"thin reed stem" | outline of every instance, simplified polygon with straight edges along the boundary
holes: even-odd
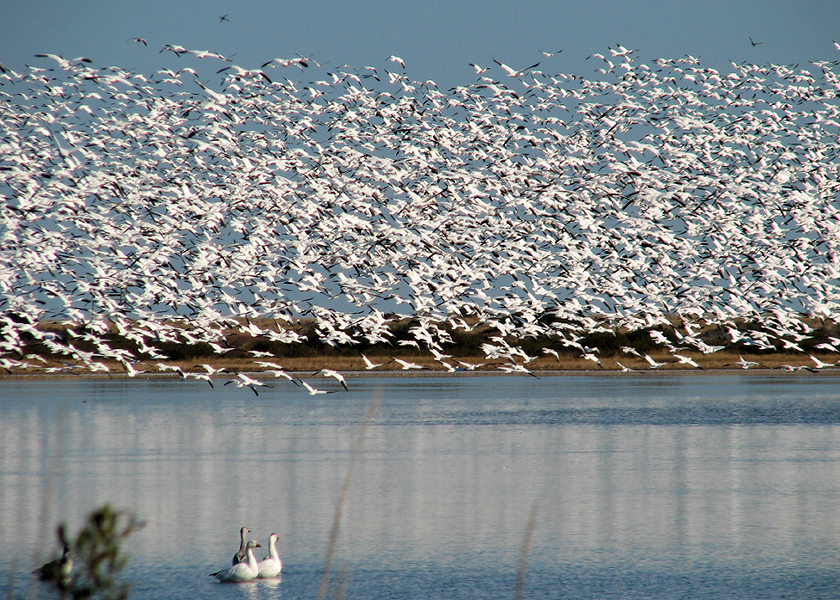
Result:
[[[535,502],[531,508],[530,515],[520,555],[514,600],[522,600],[524,591],[525,577],[532,536],[535,526],[537,510],[537,505]]]
[[[379,403],[379,397],[377,394],[373,399],[368,409],[349,461],[348,469],[337,504],[322,576],[317,595],[317,600],[325,600],[328,591],[331,566],[333,560],[342,517],[343,509],[349,489],[356,460],[360,454],[365,436]]]

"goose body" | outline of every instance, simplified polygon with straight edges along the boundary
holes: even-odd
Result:
[[[256,579],[259,572],[259,568],[252,549],[256,547],[261,547],[259,543],[254,540],[249,540],[246,545],[246,553],[247,557],[246,562],[237,563],[225,570],[209,574],[221,582],[226,583],[234,583],[247,582]]]
[[[73,561],[69,554],[69,546],[64,545],[62,556],[55,560],[49,562],[34,570],[32,574],[36,575],[41,580],[65,585],[69,582],[73,567]]]
[[[279,537],[275,532],[270,535],[268,547],[269,549],[269,555],[264,559],[258,563],[258,578],[274,578],[279,576],[282,570],[282,562],[276,548],[276,543]]]

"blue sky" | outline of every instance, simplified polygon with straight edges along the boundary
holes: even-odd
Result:
[[[394,67],[385,60],[394,53],[406,61],[409,76],[417,80],[433,79],[442,87],[471,83],[476,77],[468,62],[490,67],[494,58],[518,68],[542,61],[541,71],[590,75],[596,67],[585,57],[618,44],[639,50],[640,60],[697,56],[705,67],[728,68],[728,60],[808,65],[809,60],[840,60],[831,40],[840,40],[840,13],[836,0],[769,1],[721,0],[696,1],[664,0],[645,1],[531,0],[508,2],[497,0],[433,0],[398,2],[359,0],[352,2],[239,0],[169,0],[165,2],[115,2],[111,0],[6,0],[0,25],[0,63],[17,71],[26,65],[55,66],[33,56],[38,53],[55,53],[70,58],[86,55],[96,67],[115,65],[147,74],[163,67],[178,68],[193,58],[158,52],[167,44],[222,53],[244,68],[255,68],[273,58],[303,54],[327,65]],[[148,47],[128,40],[135,36],[148,40]],[[547,59],[540,51],[553,52],[562,49],[563,53]],[[223,13],[230,19],[220,23]]]

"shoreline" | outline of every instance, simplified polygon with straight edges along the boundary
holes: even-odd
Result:
[[[727,341],[735,333],[707,326],[688,342],[673,324],[673,331],[656,329],[628,332],[621,329],[577,338],[515,338],[507,335],[499,322],[463,323],[463,328],[441,322],[440,330],[452,338],[435,352],[423,349],[416,339],[415,320],[406,318],[391,323],[389,330],[393,342],[342,345],[321,343],[315,320],[303,319],[288,326],[302,339],[296,344],[274,341],[271,332],[280,335],[284,329],[277,321],[245,320],[248,326],[238,322],[221,331],[225,345],[197,341],[185,342],[179,338],[192,339],[186,329],[177,328],[178,339],[167,335],[147,341],[155,332],[144,330],[140,339],[114,324],[94,335],[86,327],[57,322],[42,322],[38,328],[63,342],[57,345],[26,338],[15,359],[0,363],[0,379],[12,377],[155,377],[168,374],[175,378],[196,378],[214,381],[246,374],[257,377],[314,378],[326,369],[352,377],[383,373],[407,376],[498,374],[585,374],[594,375],[630,372],[720,372],[746,370],[810,371],[840,370],[840,332],[835,324],[803,321],[810,334],[801,346],[782,337],[783,347],[757,349],[755,343]],[[744,335],[753,330],[743,323],[738,328]]]
[[[631,374],[658,375],[715,375],[750,372],[755,373],[796,373],[804,371],[812,375],[840,372],[840,354],[824,353],[820,358],[826,366],[818,368],[809,355],[789,354],[743,355],[724,350],[713,354],[681,353],[701,364],[699,368],[673,360],[673,355],[663,352],[650,354],[654,359],[666,363],[655,369],[637,356],[603,357],[601,369],[590,360],[564,357],[561,361],[543,356],[523,366],[528,371],[506,372],[498,368],[510,364],[503,361],[486,361],[474,356],[449,358],[448,362],[457,366],[460,361],[479,366],[473,369],[462,368],[448,369],[430,356],[402,357],[424,368],[406,370],[388,356],[369,356],[376,363],[383,363],[374,369],[366,369],[361,358],[340,356],[330,357],[285,358],[277,357],[204,359],[199,365],[192,361],[148,361],[141,363],[135,373],[129,373],[117,362],[104,363],[108,370],[90,371],[80,364],[58,367],[34,366],[30,369],[18,369],[0,374],[0,380],[25,379],[60,379],[80,377],[98,379],[184,379],[197,374],[208,375],[205,365],[216,371],[209,376],[217,381],[242,373],[257,377],[272,378],[271,367],[260,366],[257,362],[269,362],[282,366],[284,372],[295,378],[316,377],[322,369],[333,369],[348,378],[372,377],[489,376],[534,376],[538,377],[561,376],[619,376]],[[747,368],[739,365],[740,359],[760,364]]]

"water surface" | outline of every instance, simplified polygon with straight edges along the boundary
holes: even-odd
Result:
[[[371,399],[380,401],[355,464],[338,540],[335,572],[352,598],[513,598],[520,553],[532,505],[537,507],[525,589],[528,598],[836,598],[840,587],[840,376],[742,373],[717,375],[635,375],[623,376],[350,378],[350,391],[312,397],[285,380],[255,396],[248,390],[169,380],[0,380],[0,589],[14,588],[21,598],[30,592],[27,571],[54,549],[52,529],[61,520],[76,530],[87,512],[104,502],[131,509],[148,524],[127,543],[135,598],[313,598],[316,594],[338,497]],[[206,574],[229,565],[244,524],[262,544],[276,531],[285,566],[283,580],[235,586],[217,584]],[[316,380],[321,388],[340,389],[334,381]]]

